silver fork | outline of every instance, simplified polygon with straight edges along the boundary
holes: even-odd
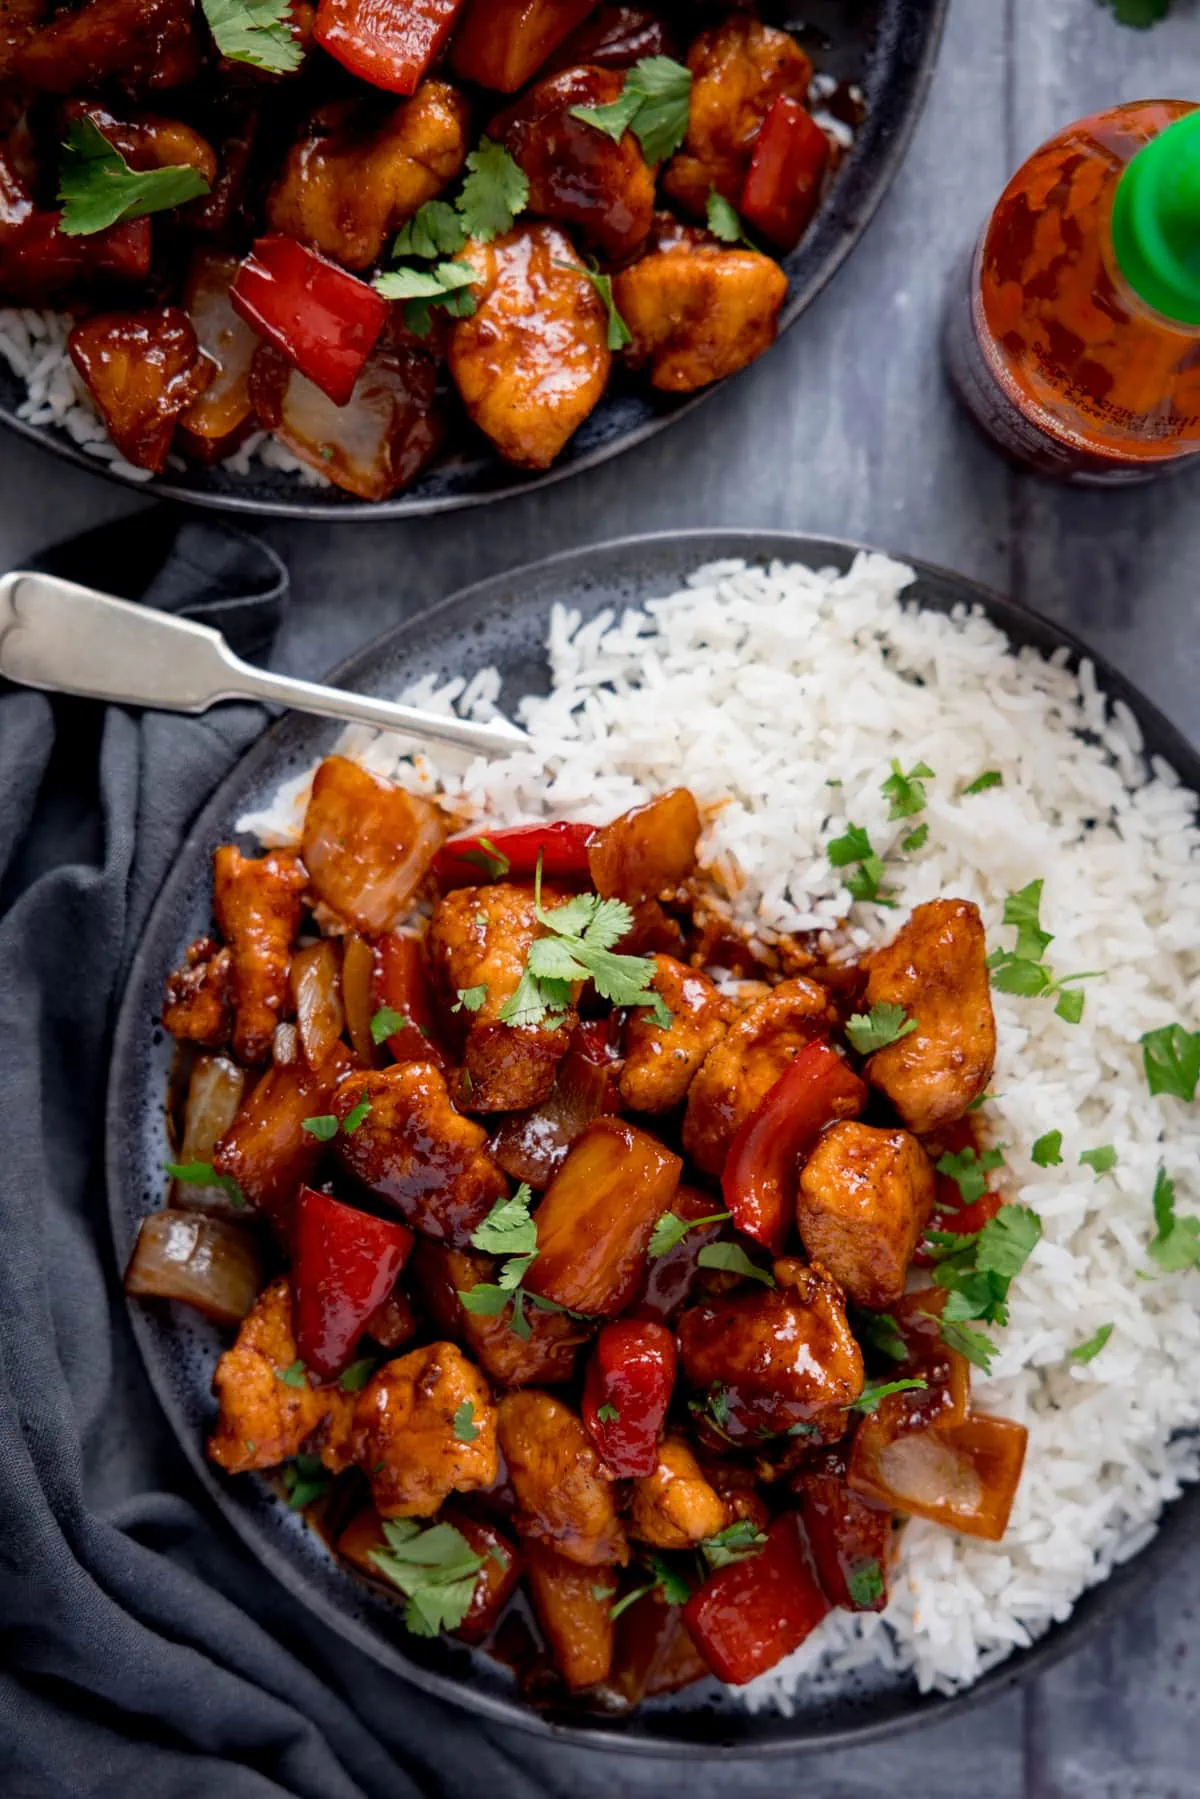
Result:
[[[261,670],[237,658],[220,632],[208,626],[161,612],[50,575],[16,570],[0,578],[0,674],[18,684],[90,698],[196,715],[223,701],[254,699],[322,716],[380,727],[496,757],[529,745],[527,734],[503,718],[484,725]]]

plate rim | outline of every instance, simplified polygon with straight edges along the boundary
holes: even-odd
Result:
[[[125,1310],[152,1390],[185,1457],[224,1521],[273,1578],[320,1620],[386,1669],[435,1697],[495,1723],[578,1748],[650,1758],[745,1760],[800,1756],[867,1745],[976,1708],[1035,1678],[1083,1646],[1185,1546],[1183,1540],[1200,1507],[1200,1483],[1190,1483],[1165,1508],[1149,1543],[1080,1596],[1068,1617],[982,1675],[970,1688],[954,1693],[920,1692],[910,1686],[905,1709],[844,1724],[796,1719],[794,1735],[785,1731],[760,1741],[638,1735],[600,1722],[573,1723],[410,1660],[361,1620],[313,1588],[304,1573],[240,1502],[235,1488],[220,1478],[203,1455],[202,1442],[183,1418],[153,1342],[150,1311],[125,1295]],[[1044,652],[1066,647],[1071,665],[1088,659],[1107,698],[1124,701],[1155,748],[1193,791],[1200,791],[1200,751],[1132,681],[1070,629],[984,584],[939,564],[849,539],[801,532],[739,528],[660,530],[580,545],[485,576],[382,632],[344,658],[325,678],[332,685],[353,685],[385,650],[392,652],[415,629],[436,634],[444,616],[485,603],[493,590],[603,560],[618,563],[657,551],[675,553],[683,572],[724,557],[801,560],[813,568],[864,552],[887,555],[913,569],[916,582],[955,589],[955,601],[980,605],[1001,628]],[[210,814],[228,809],[251,764],[267,760],[293,715],[284,712],[244,750],[198,810],[151,905],[123,977],[106,1092],[104,1159],[108,1221],[119,1268],[125,1236],[118,1146],[127,1112],[122,1093],[135,1065],[134,1040],[146,1023],[135,1002],[162,918],[170,913],[183,864],[208,841]],[[719,1731],[721,1713],[655,1714],[704,1718]]]
[[[35,425],[0,403],[0,426],[71,464],[92,473],[128,493],[242,517],[277,518],[329,523],[409,520],[476,508],[543,490],[614,459],[670,427],[745,373],[744,369],[697,392],[667,412],[645,420],[625,434],[596,446],[573,461],[512,479],[486,491],[417,499],[402,494],[377,503],[344,496],[323,502],[304,498],[307,488],[296,478],[296,499],[205,491],[179,479],[135,479],[85,450],[54,424]],[[776,341],[807,311],[862,240],[904,162],[917,124],[924,112],[939,57],[950,0],[917,0],[922,41],[909,80],[899,123],[882,133],[877,163],[860,202],[846,218],[826,257],[784,305]]]

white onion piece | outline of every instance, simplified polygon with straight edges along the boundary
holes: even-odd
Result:
[[[237,1324],[250,1311],[258,1292],[261,1278],[257,1251],[252,1237],[243,1229],[222,1218],[165,1208],[144,1219],[125,1276],[125,1289],[128,1294],[181,1301],[220,1323]]]

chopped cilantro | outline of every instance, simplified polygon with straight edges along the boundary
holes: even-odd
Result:
[[[1062,1152],[1063,1134],[1061,1130],[1052,1130],[1038,1138],[1032,1146],[1031,1158],[1036,1165],[1041,1167],[1056,1166],[1063,1162]]]
[[[844,1408],[848,1411],[859,1411],[867,1415],[875,1413],[882,1399],[892,1394],[910,1390],[926,1390],[928,1383],[922,1378],[913,1377],[887,1382],[867,1382],[860,1396]]]
[[[603,1603],[613,1598],[616,1589],[597,1584],[590,1586],[591,1598],[598,1603]]]
[[[847,1590],[854,1605],[860,1609],[870,1609],[876,1605],[884,1590],[883,1572],[879,1561],[872,1556],[858,1561],[847,1570],[845,1578]]]
[[[1200,1219],[1193,1216],[1178,1218],[1175,1211],[1175,1184],[1166,1175],[1165,1168],[1159,1167],[1153,1197],[1154,1215],[1158,1232],[1148,1247],[1150,1256],[1166,1272],[1178,1272],[1200,1265]]]
[[[428,269],[402,267],[386,271],[374,278],[373,287],[388,300],[406,300],[405,322],[417,337],[427,337],[431,326],[430,308],[438,305],[452,318],[470,317],[476,311],[476,298],[469,288],[480,279],[477,269],[468,263],[447,261],[431,265]]]
[[[469,1444],[475,1441],[481,1433],[480,1428],[474,1422],[474,1406],[472,1400],[464,1400],[453,1415],[453,1431],[456,1440],[465,1444]]]
[[[892,774],[881,783],[881,792],[890,801],[889,822],[913,816],[923,810],[928,801],[924,781],[933,778],[934,771],[921,760],[905,775],[898,760],[891,759]]]
[[[1017,927],[1017,938],[1013,950],[997,950],[987,959],[992,985],[996,990],[1026,997],[1057,996],[1056,1014],[1071,1024],[1079,1024],[1084,1011],[1084,996],[1069,984],[1104,976],[1100,971],[1084,971],[1056,978],[1043,957],[1054,936],[1041,928],[1040,907],[1044,882],[1039,878],[1005,900],[1003,923]]]
[[[1182,1024],[1175,1023],[1142,1035],[1143,1065],[1150,1095],[1167,1094],[1188,1102],[1194,1099],[1200,1075],[1200,1032],[1189,1032]]]
[[[511,871],[510,859],[487,837],[479,836],[473,846],[459,852],[459,858],[480,869],[490,883],[501,880]],[[486,914],[480,912],[476,917],[476,923],[483,927],[487,924]]]
[[[598,1421],[605,1423],[618,1421],[620,1417],[619,1409],[613,1403],[606,1403],[598,1408],[596,1415]]]
[[[303,50],[292,30],[292,15],[289,0],[201,0],[203,11],[217,48],[225,59],[244,63],[269,73],[286,74],[298,70],[303,60]]]
[[[946,1236],[946,1251],[934,1271],[934,1283],[948,1293],[941,1314],[941,1333],[944,1341],[986,1370],[995,1348],[985,1336],[962,1328],[974,1320],[1002,1325],[1008,1321],[1007,1296],[1013,1278],[1019,1273],[1042,1235],[1041,1223],[1032,1209],[1005,1204],[977,1233],[955,1239],[951,1234]]]
[[[356,1360],[345,1369],[339,1379],[338,1385],[343,1392],[352,1393],[360,1391],[371,1378],[377,1365],[376,1358],[371,1355]]]
[[[444,1630],[453,1630],[463,1623],[471,1606],[483,1558],[475,1554],[462,1534],[448,1522],[424,1526],[413,1518],[385,1520],[382,1526],[388,1549],[370,1551],[370,1559],[383,1575],[406,1595],[405,1626],[416,1635],[433,1636]]]
[[[1079,1164],[1091,1166],[1098,1177],[1109,1171],[1117,1164],[1118,1158],[1117,1152],[1112,1145],[1103,1145],[1080,1153]]]
[[[293,1388],[305,1388],[308,1384],[306,1366],[302,1359],[297,1359],[284,1369],[276,1368],[275,1372],[279,1380],[284,1384]]]
[[[350,1110],[343,1122],[342,1128],[345,1135],[353,1135],[360,1127],[372,1110],[372,1105],[364,1089],[357,1104]]]
[[[827,842],[827,854],[831,865],[838,868],[851,868],[851,873],[845,877],[845,885],[855,900],[872,902],[891,908],[895,902],[889,897],[890,891],[882,887],[884,860],[873,851],[867,831],[851,822],[843,835]]]
[[[986,1373],[990,1370],[992,1356],[996,1353],[996,1346],[987,1336],[961,1323],[943,1318],[940,1327],[940,1333],[944,1343]]]
[[[395,258],[412,256],[428,260],[454,255],[465,246],[468,235],[466,227],[456,208],[446,201],[434,200],[424,203],[404,225],[393,242],[392,253]]]
[[[373,1042],[378,1046],[391,1036],[409,1027],[412,1022],[406,1015],[384,1004],[373,1015],[370,1022],[370,1031]]]
[[[192,165],[175,165],[135,171],[90,118],[84,114],[69,124],[61,163],[58,199],[61,210],[59,227],[64,236],[92,235],[121,222],[177,207],[209,193],[209,184]]]
[[[218,1187],[236,1208],[244,1208],[248,1203],[242,1189],[233,1177],[216,1171],[211,1162],[193,1161],[188,1163],[167,1163],[163,1165],[166,1172],[176,1180],[185,1184]]]
[[[1090,1338],[1070,1351],[1070,1359],[1081,1364],[1089,1363],[1098,1355],[1112,1335],[1114,1324],[1110,1322],[1102,1325]]]
[[[469,237],[486,243],[510,230],[517,215],[523,211],[528,203],[529,183],[525,174],[504,146],[485,137],[466,159],[467,174],[456,203]]]
[[[722,1436],[727,1436],[726,1428],[729,1421],[728,1409],[729,1405],[728,1395],[721,1382],[713,1382],[704,1397],[690,1399],[687,1403],[688,1409],[693,1415],[703,1418]]]
[[[973,781],[962,789],[963,796],[978,794],[995,787],[1003,785],[1003,776],[999,770],[986,770]]]
[[[988,1148],[979,1153],[970,1145],[958,1153],[946,1152],[935,1165],[938,1172],[955,1181],[958,1186],[962,1203],[967,1206],[980,1199],[988,1189],[986,1174],[1004,1165],[1004,1155],[999,1147]]]
[[[751,249],[755,247],[747,235],[741,220],[734,206],[718,192],[715,187],[710,186],[706,204],[706,220],[708,230],[721,241],[728,244],[742,243]]]
[[[766,1535],[751,1519],[739,1519],[712,1536],[701,1540],[698,1546],[709,1566],[713,1570],[748,1559],[758,1553],[766,1543]]]
[[[727,1271],[759,1281],[770,1288],[776,1286],[773,1275],[753,1262],[742,1247],[735,1243],[719,1242],[702,1247],[696,1258],[699,1266]]]
[[[282,1477],[285,1492],[290,1509],[301,1510],[328,1491],[331,1484],[331,1476],[317,1457],[309,1455],[298,1455],[284,1466]]]
[[[467,988],[457,989],[455,1005],[451,1009],[454,1013],[463,1010],[473,1014],[480,1010],[487,998],[487,987],[485,983]]]
[[[903,1006],[896,1004],[878,1003],[872,1006],[868,1014],[855,1013],[846,1024],[846,1034],[855,1050],[864,1056],[900,1040],[917,1029],[918,1019],[906,1017]]]
[[[607,317],[606,343],[610,351],[619,351],[632,342],[632,334],[616,306],[613,293],[611,276],[600,271],[594,260],[590,266],[556,259],[553,266],[586,279],[590,283],[606,309]]]
[[[854,1333],[861,1343],[894,1361],[900,1362],[908,1358],[908,1348],[900,1332],[895,1319],[890,1313],[878,1313],[855,1308],[851,1322]]]
[[[549,934],[532,942],[519,986],[499,1011],[500,1022],[523,1027],[562,1017],[571,1000],[573,983],[590,978],[599,996],[619,1006],[647,1006],[658,1026],[669,1028],[672,1016],[652,984],[657,968],[655,957],[616,954],[612,946],[630,931],[634,915],[624,902],[583,893],[550,910],[541,904],[542,861],[539,856],[535,877],[535,916]]]
[[[923,823],[904,837],[901,842],[901,850],[905,853],[913,853],[922,848],[927,840],[929,832],[929,823]]]
[[[692,75],[689,69],[664,55],[641,59],[628,71],[621,94],[615,101],[599,107],[573,107],[570,114],[619,142],[627,129],[635,132],[648,163],[658,163],[677,151],[687,132]]]
[[[647,1254],[654,1260],[675,1248],[691,1230],[726,1221],[732,1215],[727,1211],[718,1212],[693,1220],[684,1220],[672,1211],[667,1211],[659,1217],[649,1242]]]
[[[338,1119],[334,1114],[312,1116],[303,1120],[301,1127],[304,1132],[322,1142],[328,1142],[336,1135],[338,1128]]]

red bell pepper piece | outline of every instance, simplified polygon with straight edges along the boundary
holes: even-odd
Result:
[[[659,1436],[675,1383],[676,1353],[674,1338],[664,1326],[655,1322],[622,1319],[603,1326],[587,1368],[582,1403],[582,1420],[606,1467],[615,1478],[636,1478],[652,1475],[656,1467]]]
[[[793,249],[817,209],[830,154],[830,141],[800,101],[783,95],[775,100],[760,129],[742,192],[740,208],[743,219],[781,249]]]
[[[382,1220],[341,1203],[322,1192],[303,1185],[298,1196],[295,1227],[295,1254],[292,1274],[297,1352],[307,1368],[325,1382],[337,1377],[347,1365],[371,1315],[387,1296],[406,1262],[414,1242],[413,1234],[404,1224]]]
[[[685,1627],[714,1673],[728,1684],[741,1685],[769,1669],[797,1648],[831,1609],[819,1585],[797,1514],[787,1512],[770,1526],[765,1547],[751,1558],[727,1565],[710,1576],[688,1602],[683,1612]]]
[[[408,1019],[407,1025],[389,1036],[386,1042],[396,1062],[428,1061],[444,1072],[448,1062],[434,1036],[435,1012],[421,942],[417,937],[395,932],[375,940],[373,956],[373,991],[376,1008],[386,1007]]]
[[[389,316],[389,303],[370,286],[290,237],[275,235],[259,238],[240,266],[229,292],[233,307],[253,329],[274,345],[338,407],[348,404],[360,374]]]
[[[353,74],[377,88],[410,96],[451,34],[463,0],[320,0],[313,33],[323,48]]]
[[[796,1159],[810,1149],[821,1129],[834,1120],[857,1116],[867,1103],[867,1087],[826,1041],[807,1043],[734,1137],[722,1173],[722,1193],[736,1228],[777,1254],[781,1248],[794,1210]]]
[[[588,824],[560,822],[511,827],[497,832],[473,834],[447,840],[434,858],[433,871],[444,889],[534,876],[540,853],[546,878],[587,878],[589,871],[587,848],[598,827]]]

